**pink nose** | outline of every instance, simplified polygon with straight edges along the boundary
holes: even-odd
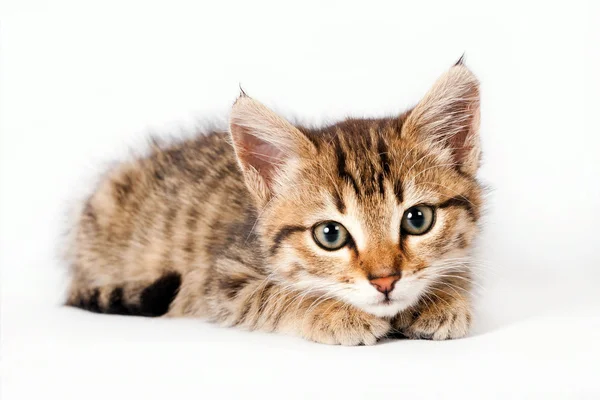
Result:
[[[390,293],[393,289],[396,282],[400,279],[400,275],[393,275],[389,276],[380,278],[370,279],[370,283],[380,292],[386,294]]]

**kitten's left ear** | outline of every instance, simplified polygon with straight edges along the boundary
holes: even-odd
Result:
[[[244,175],[246,185],[254,197],[259,207],[264,206],[280,188],[285,186],[285,178],[289,179],[293,174],[299,159],[303,157],[308,157],[315,151],[315,147],[309,139],[294,126],[259,102],[242,93],[233,106],[230,117],[230,131],[236,155]]]
[[[403,126],[402,134],[417,136],[417,140],[431,145],[448,154],[453,162],[464,172],[475,175],[479,166],[480,154],[479,133],[480,105],[479,82],[472,72],[463,64],[462,59],[438,79],[430,90],[410,113]]]

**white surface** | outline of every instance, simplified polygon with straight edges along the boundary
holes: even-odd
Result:
[[[1,399],[212,398],[506,398],[599,398],[600,318],[599,272],[600,134],[597,121],[600,87],[600,15],[597,2],[501,2],[492,7],[485,2],[450,2],[453,6],[394,2],[359,6],[344,2],[259,5],[255,2],[164,3],[102,2],[92,7],[89,2],[4,1],[1,12],[0,151]],[[412,105],[442,71],[465,51],[468,63],[482,81],[484,166],[480,178],[491,186],[487,222],[480,248],[482,282],[475,333],[469,338],[452,342],[394,341],[371,347],[345,348],[319,345],[288,337],[221,329],[196,320],[158,320],[97,315],[59,306],[65,281],[63,270],[52,254],[66,202],[104,162],[124,153],[150,130],[172,133],[176,127],[191,127],[198,117],[225,116],[241,82],[248,93],[277,109],[310,121],[332,120],[348,114],[372,116],[395,112]]]

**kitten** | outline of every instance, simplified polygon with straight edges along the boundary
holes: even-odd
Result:
[[[413,109],[388,119],[349,119],[317,130],[294,126],[243,92],[232,107],[229,132],[214,132],[163,149],[156,145],[148,157],[126,162],[109,171],[80,209],[70,249],[71,283],[66,304],[97,312],[148,316],[201,317],[222,325],[292,334],[321,343],[350,345],[371,344],[393,332],[413,338],[450,339],[466,335],[471,322],[469,250],[477,233],[483,192],[475,177],[479,164],[479,82],[461,61],[448,70]]]

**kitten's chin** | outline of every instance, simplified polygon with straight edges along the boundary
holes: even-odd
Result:
[[[378,317],[393,317],[402,311],[410,306],[413,303],[408,301],[394,300],[372,304],[360,305],[359,307],[364,311]]]

